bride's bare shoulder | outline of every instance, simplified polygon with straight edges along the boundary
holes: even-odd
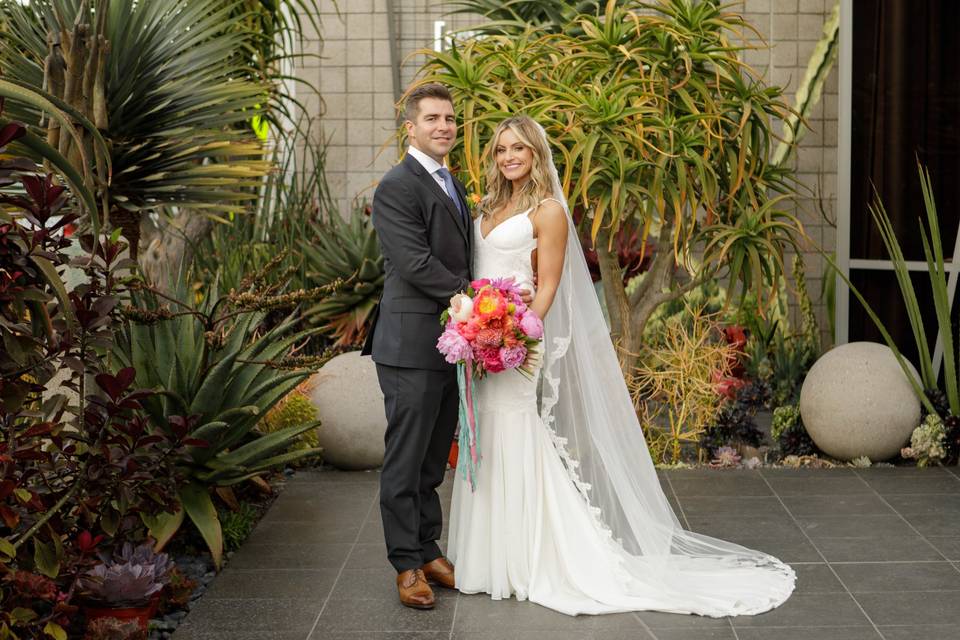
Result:
[[[552,197],[542,200],[531,215],[537,228],[538,232],[546,229],[553,230],[553,229],[565,231],[567,223],[567,214],[562,204],[557,200]]]

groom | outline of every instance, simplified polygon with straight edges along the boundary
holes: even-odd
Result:
[[[458,416],[458,390],[455,368],[446,362],[435,347],[442,330],[439,317],[452,295],[468,288],[471,276],[472,226],[463,188],[444,165],[444,158],[456,142],[457,126],[452,97],[444,85],[428,84],[411,91],[405,103],[405,126],[410,148],[404,159],[384,176],[374,194],[372,218],[384,257],[385,282],[377,316],[362,353],[372,354],[384,398],[387,421],[385,452],[380,484],[380,505],[388,558],[398,573],[396,581],[402,605],[429,610],[436,600],[428,581],[453,590],[454,568],[437,545],[442,529],[441,502],[436,490],[443,480]]]

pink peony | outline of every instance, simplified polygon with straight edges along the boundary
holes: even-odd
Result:
[[[444,355],[447,362],[453,364],[470,357],[472,352],[469,342],[457,330],[451,323],[441,335],[437,344],[437,349]]]
[[[528,310],[523,315],[520,321],[520,329],[529,337],[537,340],[542,339],[544,331],[543,324],[542,322],[535,312]]]
[[[504,371],[505,367],[500,355],[500,348],[485,348],[476,350],[475,354],[482,364],[485,370],[490,373],[496,373]]]
[[[523,364],[526,359],[527,351],[525,347],[521,346],[517,346],[515,347],[504,347],[500,349],[500,358],[502,361],[505,368],[510,369],[518,367]]]

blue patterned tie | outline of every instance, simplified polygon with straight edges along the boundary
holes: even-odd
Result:
[[[461,202],[453,181],[452,175],[446,167],[442,167],[435,172],[443,179],[446,189],[447,194],[453,202],[460,213],[463,221],[465,225],[468,225],[468,217]]]

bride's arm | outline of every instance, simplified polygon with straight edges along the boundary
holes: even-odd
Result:
[[[562,272],[568,234],[566,213],[558,201],[546,200],[532,216],[537,239],[537,290],[530,307],[541,319],[545,317],[552,304],[559,285]]]

